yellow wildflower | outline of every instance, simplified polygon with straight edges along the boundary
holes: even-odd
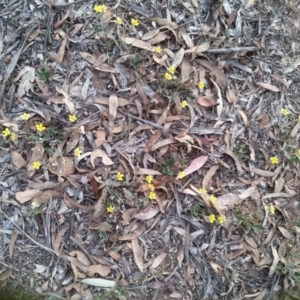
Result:
[[[70,114],[69,116],[69,120],[70,122],[74,122],[77,121],[77,116],[73,114]]]
[[[11,133],[10,129],[9,128],[5,128],[2,132],[2,135],[5,137],[9,136]]]
[[[139,20],[132,18],[131,20],[131,24],[136,27],[139,26],[140,23]]]
[[[176,69],[174,66],[170,66],[168,70],[169,73],[173,75],[175,73]]]
[[[275,212],[275,208],[274,205],[270,205],[269,207],[269,211],[272,216]]]
[[[123,181],[124,179],[124,174],[120,172],[117,172],[117,173],[116,177],[118,181]]]
[[[281,111],[282,115],[284,115],[285,116],[290,114],[289,110],[285,108],[282,108]]]
[[[107,212],[113,213],[112,212],[114,211],[115,207],[113,205],[109,205],[108,207],[107,205]]]
[[[156,193],[153,191],[152,190],[149,194],[149,199],[154,200],[156,200]]]
[[[269,158],[271,159],[270,160],[271,164],[275,165],[279,164],[279,161],[278,157],[274,156]]]
[[[188,102],[185,100],[181,102],[181,106],[182,108],[186,108],[188,106]]]
[[[206,84],[202,81],[201,80],[198,84],[198,86],[200,90],[203,89],[204,89],[205,85]]]
[[[33,168],[36,170],[40,169],[41,165],[41,162],[37,161],[33,162]]]
[[[218,220],[220,224],[223,224],[225,222],[226,218],[225,216],[218,216]]]
[[[30,116],[30,114],[28,113],[23,113],[21,116],[22,119],[24,120],[28,120]]]
[[[207,190],[204,188],[199,188],[199,193],[203,195],[207,193]]]
[[[148,183],[148,184],[150,191],[154,191],[155,190],[155,186],[151,183]]]
[[[115,19],[115,23],[118,25],[121,25],[123,22],[121,18],[120,17],[117,17],[116,21]]]
[[[80,148],[76,148],[74,151],[74,155],[78,157],[82,154],[82,150]]]
[[[185,177],[185,175],[184,171],[180,171],[178,174],[178,178],[181,179],[184,177]]]
[[[217,202],[216,201],[216,197],[214,195],[210,195],[209,198],[209,200],[213,203]]]
[[[173,77],[172,74],[171,74],[167,72],[166,74],[165,72],[165,79],[170,80],[172,80]]]
[[[214,223],[216,220],[216,216],[213,214],[211,214],[211,216],[210,214],[208,218],[210,223]]]
[[[150,185],[153,181],[153,176],[151,175],[148,175],[146,176],[146,180]]]
[[[37,131],[43,132],[42,131],[46,130],[46,127],[43,125],[45,124],[39,123],[35,125],[37,126],[36,127]]]
[[[17,137],[16,133],[12,132],[10,136],[11,140],[14,141],[15,141]]]
[[[156,53],[161,54],[162,52],[162,48],[159,46],[157,46],[155,50]]]
[[[104,5],[96,5],[94,6],[94,10],[99,13],[102,13],[106,11],[107,10],[107,6],[103,4]]]

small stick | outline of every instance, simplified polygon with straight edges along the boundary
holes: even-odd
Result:
[[[242,51],[256,51],[260,49],[257,47],[234,47],[232,48],[226,48],[214,49],[210,49],[205,52],[216,54],[221,53],[226,53]]]

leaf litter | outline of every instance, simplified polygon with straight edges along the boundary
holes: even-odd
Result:
[[[38,247],[35,272],[48,281],[43,285],[35,281],[35,288],[47,293],[62,291],[63,296],[91,299],[99,293],[113,299],[201,299],[249,297],[260,299],[267,295],[275,299],[275,289],[289,290],[297,281],[299,260],[293,255],[298,251],[299,173],[299,106],[296,85],[298,62],[285,54],[297,52],[295,45],[287,45],[279,33],[283,31],[288,36],[299,28],[283,16],[288,12],[293,17],[297,9],[287,4],[288,9],[284,10],[250,0],[233,7],[230,1],[200,2],[192,0],[181,3],[117,3],[113,8],[108,1],[106,9],[100,12],[90,3],[72,2],[31,3],[32,23],[15,31],[16,39],[9,39],[0,30],[0,52],[2,64],[0,76],[1,116],[1,190],[1,249],[8,249],[15,278],[18,253],[26,251],[29,242]],[[2,4],[4,16],[0,28],[15,30],[6,17],[9,12],[17,25],[21,19],[20,11],[13,9],[13,3]],[[38,30],[36,20],[45,20],[37,5],[49,13],[48,23]],[[55,255],[64,261],[58,266],[50,255]],[[2,278],[0,282],[11,282],[9,275]],[[282,44],[282,49],[273,48],[276,43]],[[275,23],[279,15],[284,22]],[[85,27],[79,16],[88,22]],[[29,56],[36,51],[36,57]]]

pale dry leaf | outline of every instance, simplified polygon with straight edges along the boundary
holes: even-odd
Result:
[[[235,91],[231,89],[227,89],[226,94],[227,101],[232,104],[235,105],[237,101],[237,96]]]
[[[135,38],[127,37],[123,37],[125,36],[121,37],[121,40],[127,44],[129,44],[133,46],[141,49],[150,51],[154,52],[156,51],[156,47],[153,46],[149,43]]]
[[[61,64],[62,64],[65,52],[65,48],[68,40],[67,37],[64,37],[60,47],[58,53],[53,53],[52,52],[51,57],[54,59]]]
[[[219,202],[220,202],[224,205],[229,207],[233,207],[235,205],[239,204],[241,201],[241,199],[236,195],[232,193],[227,193],[217,198]]]
[[[95,276],[93,275],[98,274],[103,277],[104,277],[108,276],[111,271],[111,269],[110,267],[106,265],[99,264],[97,265],[92,265],[88,267],[88,276]]]
[[[13,251],[14,249],[15,243],[18,237],[18,233],[17,231],[13,231],[13,233],[12,233],[9,245],[9,256],[11,259],[13,255]]]
[[[199,156],[191,162],[189,166],[185,169],[183,170],[184,176],[184,177],[198,170],[204,165],[208,158],[208,156]],[[179,179],[179,177],[178,175],[176,179]]]
[[[123,225],[128,225],[131,220],[135,217],[138,212],[138,208],[129,208],[131,209],[127,209],[122,215],[123,221]]]
[[[273,86],[273,85],[261,82],[255,82],[255,84],[261,87],[269,90],[274,92],[278,92],[281,90],[275,86]]]
[[[181,67],[181,76],[182,78],[181,82],[183,83],[187,82],[190,78],[190,74],[192,73],[193,69],[192,64],[190,62],[190,58],[185,56],[183,59]]]
[[[135,218],[138,219],[143,220],[147,220],[152,218],[157,215],[160,211],[158,206],[154,206],[154,207],[149,209],[149,210],[145,212],[141,212],[135,215]]]
[[[253,173],[264,177],[270,177],[274,176],[274,172],[269,171],[265,170],[263,170],[255,168],[251,168],[250,170],[252,174]]]
[[[105,105],[109,105],[109,98],[107,97],[97,97],[92,100],[96,103],[102,104]],[[122,107],[124,106],[129,105],[133,102],[124,98],[118,97],[118,107]]]
[[[167,39],[170,39],[171,37],[171,36],[163,32],[160,32],[160,33],[156,35],[156,36],[151,39],[150,38],[147,42],[152,45],[154,45],[158,44]]]
[[[145,229],[145,226],[141,226],[139,227],[133,232],[118,237],[118,240],[122,241],[129,240],[137,239],[140,235],[142,235]]]
[[[183,228],[173,226],[174,230],[179,234],[184,237],[188,237],[186,236],[189,235],[186,230],[182,229]]]
[[[15,194],[16,200],[17,200],[22,204],[23,204],[29,201],[40,194],[40,190],[34,189],[30,190],[27,190],[22,192],[18,192]]]
[[[224,268],[218,264],[214,262],[211,261],[209,262],[211,266],[215,272],[215,273],[221,275],[219,274],[223,274],[224,270]]]
[[[104,165],[112,165],[113,163],[106,153],[102,150],[100,149],[96,149],[91,153],[90,160],[91,158],[91,163],[94,169],[95,169],[95,167],[94,162],[95,158],[100,157],[102,158],[102,161]]]
[[[86,278],[88,279],[83,279],[81,282],[85,284],[95,286],[97,287],[110,288],[114,287],[116,284],[116,282],[115,281],[107,280],[100,278]]]
[[[166,257],[168,253],[162,253],[156,257],[153,262],[151,266],[151,268],[155,269],[156,268],[163,262]]]
[[[284,237],[289,240],[291,239],[291,235],[289,231],[285,228],[280,226],[278,226],[278,228]]]
[[[12,151],[11,154],[11,158],[13,163],[16,167],[21,168],[25,166],[26,165],[26,161],[23,159],[22,155],[15,151]]]
[[[52,246],[54,251],[57,255],[60,255],[61,244],[64,236],[68,229],[69,229],[69,225],[67,225],[62,228],[54,239]]]
[[[108,60],[108,55],[105,53],[101,54],[100,54],[95,61],[93,65],[95,67],[100,66]]]
[[[170,294],[169,297],[173,299],[184,299],[182,295],[183,294],[181,294],[177,292],[174,292]]]
[[[184,247],[181,243],[180,245],[177,253],[176,259],[177,258],[178,263],[179,267],[181,267],[183,259],[184,259]]]
[[[60,192],[53,190],[47,190],[45,191],[44,191],[40,194],[39,195],[34,197],[32,201],[34,204],[38,204],[39,205],[45,203],[46,203],[51,199],[49,198],[58,197],[60,196]]]
[[[217,104],[218,104],[217,107],[217,115],[220,116],[221,116],[221,115],[223,108],[223,100],[221,91],[218,85],[210,78],[210,79],[213,83],[215,86],[217,90],[218,97]]]
[[[68,157],[58,156],[53,162],[48,165],[48,169],[51,173],[56,175],[58,176],[67,177],[75,172],[75,167],[73,159],[70,157]]]
[[[181,48],[175,55],[174,60],[173,58],[172,66],[174,66],[176,68],[181,64],[184,57],[184,48]]]
[[[269,273],[269,277],[273,276],[276,271],[277,266],[279,262],[279,258],[277,250],[272,246],[274,245],[271,245],[272,252],[273,256],[273,262],[270,268]]]
[[[255,2],[255,0],[248,0],[245,6],[245,9],[247,9],[251,7]]]
[[[83,52],[79,51],[79,54],[88,62],[93,65],[94,65],[95,61],[96,61],[96,57],[87,52]]]
[[[71,102],[73,101],[71,101],[69,96],[63,89],[56,86],[56,90],[61,94],[64,96],[62,100],[63,100],[63,101],[67,107],[69,111],[70,114],[74,114],[75,112],[75,107],[74,103]]]
[[[96,138],[94,141],[96,146],[99,147],[104,143],[106,139],[105,136],[105,131],[103,130],[97,130],[96,132],[95,130]]]
[[[155,30],[149,31],[145,33],[142,37],[142,40],[147,41],[145,40],[149,40],[155,37],[160,31],[161,30],[157,29]]]
[[[69,255],[72,256],[76,257],[78,260],[79,261],[83,264],[90,267],[91,263],[87,256],[82,251],[78,250],[75,250],[71,252],[70,251]]]
[[[200,54],[207,51],[210,47],[210,44],[205,42],[205,43],[201,44],[203,45],[198,45],[190,49],[185,50],[184,53],[187,54],[193,53]]]
[[[114,94],[112,94],[109,98],[109,115],[110,119],[114,120],[116,118],[118,106],[118,97]]]
[[[138,239],[133,239],[132,242],[132,246],[134,258],[134,260],[137,266],[142,273],[144,271],[143,254],[143,250],[141,246],[139,244]]]
[[[202,187],[206,189],[208,188],[209,183],[211,180],[216,171],[218,170],[219,166],[212,166],[207,173],[206,173],[204,178],[203,179],[202,183]]]
[[[156,170],[149,169],[143,168],[139,168],[137,167],[135,171],[136,174],[141,175],[162,175],[162,173]]]
[[[208,96],[200,96],[197,101],[197,103],[204,107],[211,107],[217,105],[217,101],[213,98]]]
[[[291,195],[284,193],[280,192],[282,193],[275,193],[267,194],[262,197],[263,201],[264,199],[273,198],[277,198],[281,197],[283,198],[287,198],[291,197]]]

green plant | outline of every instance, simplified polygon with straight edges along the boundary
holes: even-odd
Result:
[[[48,67],[43,66],[45,67],[41,67],[38,71],[37,69],[36,74],[40,80],[45,81],[49,80],[51,77],[51,72]]]
[[[260,223],[263,219],[263,213],[258,210],[254,212],[250,212],[250,213],[243,209],[239,207],[232,211],[235,218],[236,218],[239,224],[238,224],[242,229],[246,231],[250,231],[252,230],[256,232],[260,231],[261,227]]]
[[[200,217],[198,216],[202,215],[203,211],[203,208],[198,204],[194,204],[196,205],[192,205],[192,206],[185,209],[185,211],[189,212],[195,217]]]
[[[102,294],[101,294],[97,296],[97,300],[115,300],[119,298],[121,296],[125,296],[125,292],[122,285],[121,284],[117,284],[114,288],[110,289],[107,289],[103,290]]]
[[[233,151],[238,157],[242,159],[244,158],[249,159],[249,151],[246,147],[246,145],[242,145],[242,146],[235,147],[233,150]]]
[[[162,173],[165,175],[173,176],[175,173],[174,171],[170,169],[174,164],[175,163],[175,159],[172,157],[170,158],[165,162],[167,163],[162,164]]]

